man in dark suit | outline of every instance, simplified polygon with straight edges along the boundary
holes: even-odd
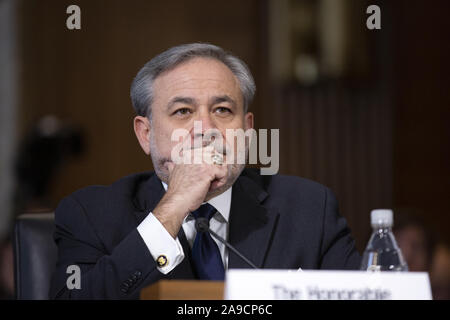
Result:
[[[50,291],[50,298],[90,298],[137,299],[141,289],[162,279],[197,279],[224,280],[225,270],[232,268],[248,268],[249,266],[208,233],[196,231],[196,221],[205,220],[212,230],[227,240],[259,268],[284,269],[358,269],[360,260],[344,218],[339,215],[335,197],[329,189],[309,180],[281,175],[262,175],[256,170],[244,169],[245,164],[235,160],[243,148],[226,136],[226,130],[248,130],[253,128],[253,114],[247,111],[255,90],[253,79],[247,67],[242,61],[218,47],[206,44],[188,44],[169,49],[148,62],[139,72],[133,82],[131,92],[133,105],[138,115],[134,119],[135,133],[144,152],[151,155],[155,171],[128,176],[108,186],[93,186],[78,191],[62,200],[55,213],[56,225],[55,240],[58,247],[58,260]],[[79,285],[70,285],[73,266],[80,269]],[[204,140],[211,130],[219,134],[214,137],[224,139],[223,146],[214,139]],[[173,135],[181,132],[182,143]],[[243,152],[248,156],[248,144]]]

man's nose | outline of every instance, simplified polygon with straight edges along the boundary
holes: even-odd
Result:
[[[216,126],[213,119],[212,118],[210,113],[208,112],[203,112],[199,114],[199,118],[198,121],[201,121],[202,129],[202,133],[210,129],[215,129],[216,127]]]
[[[209,113],[210,112],[203,112],[197,117],[196,117],[194,125],[194,138],[198,138],[202,137],[205,133],[206,132],[211,129],[217,129],[217,128],[214,121]],[[201,126],[201,131],[200,129]]]

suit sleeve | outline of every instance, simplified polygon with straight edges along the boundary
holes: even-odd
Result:
[[[90,222],[83,208],[75,198],[69,196],[61,201],[55,212],[55,230],[54,237],[58,250],[58,255],[56,267],[51,283],[50,294],[50,299],[137,299],[142,288],[159,280],[163,276],[157,269],[156,264],[139,232],[134,228],[110,253],[106,250]],[[72,265],[78,266],[80,271],[79,277],[81,286],[76,287],[76,272],[67,273],[68,267]]]
[[[320,269],[354,270],[359,269],[361,258],[355,247],[355,242],[351,235],[350,230],[344,217],[339,214],[337,201],[332,191],[327,188],[326,187],[322,238]]]

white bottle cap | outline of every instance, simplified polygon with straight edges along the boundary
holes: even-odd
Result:
[[[371,211],[371,223],[372,227],[376,227],[380,226],[391,227],[393,226],[393,211],[390,209],[376,209]]]

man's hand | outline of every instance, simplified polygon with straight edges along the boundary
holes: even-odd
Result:
[[[217,154],[212,145],[198,150],[193,149],[183,153],[183,163],[179,164],[175,164],[172,162],[166,162],[169,173],[169,180],[167,192],[154,210],[153,214],[173,237],[176,238],[185,217],[191,212],[197,209],[205,200],[208,191],[221,187],[226,183],[228,171],[226,164],[213,164],[211,160],[214,154]],[[195,156],[202,155],[201,163],[194,162]]]

